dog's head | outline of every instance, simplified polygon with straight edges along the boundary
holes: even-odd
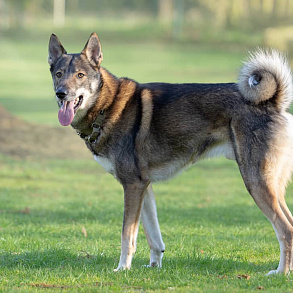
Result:
[[[54,88],[58,105],[60,109],[58,115],[59,120],[62,125],[66,126],[72,123],[73,119],[76,122],[85,115],[87,111],[94,103],[97,98],[101,81],[99,72],[100,64],[103,58],[99,39],[96,33],[93,33],[90,37],[84,48],[80,54],[68,54],[60,42],[56,35],[52,34],[49,43],[49,54],[48,61],[53,80]]]

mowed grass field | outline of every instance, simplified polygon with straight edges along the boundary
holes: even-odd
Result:
[[[264,276],[268,272],[278,266],[279,248],[273,229],[254,203],[245,188],[235,162],[220,158],[199,163],[191,169],[173,179],[154,186],[160,223],[166,249],[162,269],[142,267],[149,262],[149,249],[142,228],[139,230],[137,251],[130,271],[112,272],[118,263],[120,252],[120,236],[123,214],[123,196],[121,186],[96,163],[92,160],[60,160],[14,158],[0,155],[0,292],[66,291],[71,292],[147,291],[166,292],[293,292],[292,276]],[[127,76],[142,82],[154,81],[177,82],[228,82],[237,80],[237,73],[245,54],[245,50],[232,51],[201,46],[197,44],[180,44],[161,42],[157,40],[112,38],[102,31],[101,39],[104,56],[103,65],[117,76]],[[47,61],[48,34],[12,37],[1,36],[0,53],[1,74],[0,79],[0,103],[15,115],[34,123],[60,127],[57,120],[57,111]],[[60,38],[68,52],[77,52],[82,49],[91,31],[75,35],[61,31]],[[293,188],[290,184],[287,193],[288,206],[293,210]],[[15,143],[22,143],[15,138]]]

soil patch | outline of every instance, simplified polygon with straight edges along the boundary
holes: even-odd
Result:
[[[0,153],[11,156],[25,159],[32,158],[37,158],[50,159],[54,158],[59,159],[92,159],[92,155],[85,145],[83,141],[77,136],[75,131],[70,127],[52,127],[26,122],[14,116],[1,106],[0,107]]]

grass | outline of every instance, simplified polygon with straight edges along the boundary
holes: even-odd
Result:
[[[1,254],[0,291],[34,291],[39,287],[50,289],[61,288],[66,291],[114,291],[127,290],[131,291],[166,290],[201,292],[237,292],[258,290],[258,286],[264,287],[266,292],[288,292],[292,286],[292,278],[282,276],[264,277],[265,273],[277,266],[279,254],[277,241],[271,226],[258,209],[246,191],[234,162],[217,159],[212,162],[202,162],[183,174],[167,182],[155,185],[159,217],[166,248],[162,269],[148,269],[141,267],[149,262],[149,250],[142,229],[140,229],[138,239],[138,248],[130,271],[114,273],[113,269],[117,266],[120,252],[120,232],[123,213],[123,200],[121,187],[111,176],[107,174],[93,161],[51,161],[37,162],[17,160],[0,156],[0,191],[1,211],[0,215],[1,239]],[[293,206],[293,199],[288,195],[289,205]],[[287,193],[292,194],[292,186]]]
[[[155,185],[159,218],[166,249],[162,269],[149,269],[141,267],[149,262],[149,250],[143,231],[139,229],[138,246],[131,270],[116,273],[112,270],[117,266],[120,252],[120,233],[123,215],[123,198],[121,186],[93,161],[73,160],[22,160],[0,155],[0,292],[35,292],[40,290],[78,292],[138,291],[175,292],[251,292],[261,290],[268,292],[292,292],[292,276],[279,276],[265,277],[266,272],[277,267],[279,258],[278,243],[271,226],[258,209],[246,191],[235,163],[221,159],[199,163],[195,167],[170,181]],[[167,40],[161,41],[159,35],[154,37],[142,28],[136,28],[132,35],[123,27],[119,30],[116,24],[107,29],[103,26],[100,33],[104,54],[103,65],[118,76],[128,76],[142,82],[154,81],[177,82],[223,82],[236,81],[241,61],[246,53],[245,49],[225,50],[200,44],[176,43]],[[12,35],[5,33],[1,35],[0,58],[1,69],[0,82],[0,103],[14,114],[32,122],[50,125],[58,125],[56,108],[47,62],[47,46],[51,28],[40,31],[16,32]],[[69,52],[79,52],[93,29],[87,27],[79,31],[64,29],[56,32]],[[289,186],[287,199],[289,206],[293,207],[293,187]]]

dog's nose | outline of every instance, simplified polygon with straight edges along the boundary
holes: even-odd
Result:
[[[56,96],[61,100],[62,100],[66,97],[67,93],[67,92],[59,90],[59,91],[56,92]]]

